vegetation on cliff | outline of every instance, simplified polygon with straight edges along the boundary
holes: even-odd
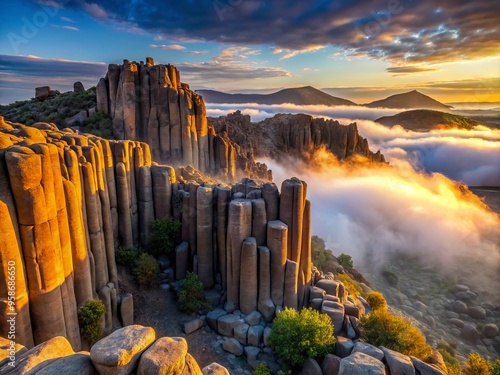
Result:
[[[317,311],[311,308],[304,308],[298,312],[297,310],[287,308],[278,314],[274,321],[274,325],[269,338],[270,345],[278,356],[284,361],[284,363],[292,368],[302,366],[308,358],[318,358],[332,352],[335,344],[334,329],[331,319],[327,314],[321,314]]]
[[[78,315],[80,323],[80,330],[82,335],[91,345],[98,340],[102,333],[102,329],[101,325],[103,317],[106,312],[106,308],[101,300],[97,299],[98,300],[90,300],[86,302],[84,306],[80,307],[78,310]]]

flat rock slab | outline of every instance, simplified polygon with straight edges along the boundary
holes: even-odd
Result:
[[[81,375],[95,375],[95,369],[93,365],[88,352],[80,352],[72,355],[57,359],[41,370],[36,372],[36,375],[72,375],[76,374]]]
[[[184,338],[176,337],[163,337],[159,339],[145,351],[141,356],[137,372],[137,375],[146,375],[161,374],[165,375],[170,374],[181,374],[185,365],[188,348],[187,342]]]
[[[136,325],[131,325],[118,330],[99,341],[91,348],[90,356],[96,368],[101,375],[123,375],[131,373],[134,369],[143,351],[147,349],[155,340],[155,332],[153,328]]]
[[[386,371],[385,366],[382,362],[368,355],[358,352],[347,357],[342,359],[340,363],[340,367],[338,375],[387,375]]]
[[[183,329],[186,334],[189,334],[194,332],[201,328],[204,325],[204,321],[200,319],[195,319],[185,323],[184,322]]]
[[[355,344],[351,354],[358,352],[371,356],[376,359],[382,361],[384,357],[384,352],[380,349],[371,344],[359,341]]]
[[[240,318],[240,316],[233,314],[227,314],[223,316],[222,316],[218,319],[217,324],[218,332],[222,335],[230,337],[232,337],[234,328],[240,325],[244,324],[244,320]]]

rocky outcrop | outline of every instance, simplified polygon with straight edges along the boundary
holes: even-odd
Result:
[[[212,127],[208,125],[203,97],[190,90],[189,85],[181,82],[179,70],[173,65],[154,64],[153,59],[148,57],[145,63],[125,60],[122,65],[110,64],[105,78],[101,78],[97,86],[97,110],[109,114],[113,121],[113,133],[117,139],[127,139],[146,142],[150,145],[153,160],[174,165],[192,166],[202,172],[231,181],[244,177],[270,179],[267,167],[239,153],[236,145],[224,135],[217,135]]]
[[[243,115],[239,110],[231,114],[217,118],[210,118],[209,122],[213,124],[217,132],[225,131],[239,146],[242,153],[258,157],[271,157],[278,160],[282,157],[288,155],[308,159],[318,149],[325,148],[331,152],[340,160],[345,160],[357,156],[362,156],[373,162],[385,162],[384,156],[378,151],[374,153],[370,150],[368,141],[359,134],[356,123],[344,125],[335,120],[330,120],[322,118],[315,118],[309,115],[301,114],[279,114],[257,123],[252,123],[249,115]]]
[[[202,371],[195,360],[188,352],[188,346],[184,338],[176,337],[163,337],[155,340],[155,331],[150,327],[134,325],[116,331],[111,335],[97,342],[92,348],[91,352],[75,352],[66,338],[58,336],[40,344],[32,349],[23,353],[19,352],[15,359],[15,367],[3,363],[4,358],[0,357],[0,373],[25,374],[41,374],[45,375],[56,374],[68,375],[73,374],[93,375],[98,374],[128,375],[133,374],[143,375],[170,374],[201,375]],[[228,374],[227,369],[217,363],[213,363],[202,370],[204,374]]]

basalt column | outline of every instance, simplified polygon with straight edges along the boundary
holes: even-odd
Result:
[[[258,288],[259,286],[258,297],[258,310],[262,315],[267,322],[272,321],[275,311],[275,306],[271,298],[271,260],[269,248],[262,246],[261,245],[258,249],[259,266],[258,270],[259,280]]]
[[[269,221],[267,225],[267,242],[271,258],[271,297],[275,306],[283,306],[283,300],[285,277],[285,268],[287,257],[287,251],[288,247],[287,243],[288,237],[288,226],[279,220],[274,221]]]
[[[197,192],[197,213],[196,217],[197,221],[197,245],[198,267],[198,275],[200,280],[206,288],[211,288],[214,283],[214,276],[213,272],[214,268],[214,259],[212,238],[213,226],[213,189],[208,187],[198,187]]]
[[[217,230],[216,234],[217,244],[217,250],[218,270],[221,275],[223,289],[227,291],[227,258],[226,243],[228,223],[228,211],[229,203],[231,200],[231,190],[227,188],[217,187],[216,189],[217,200],[216,207],[217,211],[216,220]]]
[[[27,280],[24,263],[22,256],[18,222],[15,204],[9,184],[7,168],[5,161],[5,151],[0,151],[0,194],[0,234],[0,250],[1,254],[0,277],[0,308],[1,313],[0,332],[0,336],[7,337],[10,331],[10,326],[8,313],[17,313],[15,320],[16,342],[30,348],[34,346],[32,327],[29,304]],[[9,293],[11,285],[15,285],[14,294],[9,296]],[[15,300],[9,299],[14,296]]]
[[[251,236],[252,218],[252,205],[250,200],[232,200],[229,205],[226,257],[227,289],[227,299],[225,307],[226,311],[232,312],[239,307],[240,283],[241,247],[243,242],[246,238]]]
[[[241,260],[240,293],[240,310],[245,314],[249,314],[257,309],[258,297],[258,276],[257,278],[258,265],[257,242],[255,238],[249,237],[243,241],[241,251]]]

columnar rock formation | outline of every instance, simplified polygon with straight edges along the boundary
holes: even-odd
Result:
[[[238,146],[224,136],[217,135],[212,127],[208,125],[203,97],[190,90],[189,85],[181,83],[179,70],[173,65],[154,64],[153,59],[148,57],[145,62],[138,63],[125,60],[122,65],[110,64],[105,78],[101,78],[97,86],[97,110],[109,114],[113,121],[113,133],[117,139],[128,139],[149,143],[154,161],[174,164],[191,165],[203,173],[226,178],[230,181],[242,176],[269,179],[267,168],[251,158],[238,154]]]
[[[2,285],[8,285],[9,265],[15,263],[17,324],[18,342],[30,347],[58,335],[67,337],[75,349],[81,346],[77,308],[91,298],[100,298],[106,306],[105,333],[110,333],[120,322],[130,324],[130,312],[121,312],[115,257],[116,246],[148,248],[152,225],[155,218],[167,216],[182,221],[182,243],[175,251],[176,279],[184,278],[187,271],[195,271],[208,289],[219,279],[225,293],[225,304],[228,312],[240,308],[247,313],[258,309],[268,321],[273,318],[276,307],[291,306],[300,308],[307,299],[306,295],[311,278],[310,219],[305,183],[293,178],[283,183],[281,197],[276,185],[269,183],[260,185],[246,178],[231,187],[191,181],[180,183],[173,167],[153,164],[149,146],[145,143],[130,141],[111,141],[67,130],[61,131],[51,124],[38,123],[31,127],[7,122],[0,118],[0,200],[1,224],[0,253],[2,260]],[[8,290],[2,286],[0,298],[3,315],[8,312]],[[9,328],[4,316],[0,336],[6,336]]]
[[[348,159],[354,156],[363,156],[374,162],[385,162],[384,157],[378,150],[375,154],[370,150],[368,141],[359,134],[356,123],[344,125],[335,120],[320,118],[315,118],[309,115],[301,114],[279,114],[257,123],[251,123],[250,116],[244,115],[239,111],[227,115],[209,119],[217,132],[226,131],[231,139],[238,143],[241,153],[250,153],[256,156],[269,156],[278,160],[284,155],[293,156],[309,157],[313,152],[323,147],[330,151],[340,160]]]

